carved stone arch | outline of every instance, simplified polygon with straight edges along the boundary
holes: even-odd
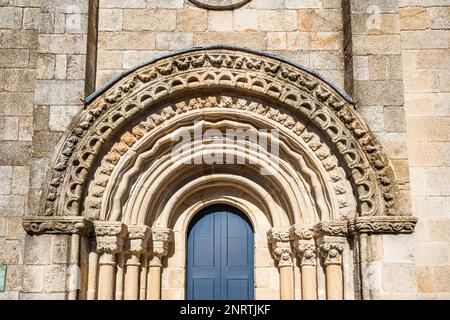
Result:
[[[106,142],[136,117],[156,105],[159,101],[187,90],[213,88],[235,90],[268,97],[290,108],[292,113],[297,114],[307,119],[329,139],[345,162],[355,191],[359,196],[361,204],[359,215],[376,215],[381,216],[396,215],[396,184],[392,169],[377,140],[357,112],[351,99],[314,73],[293,63],[274,56],[236,48],[212,47],[208,48],[197,48],[161,58],[130,72],[122,78],[102,89],[87,99],[88,106],[73,122],[70,130],[65,137],[48,178],[41,212],[45,215],[79,215],[83,195],[97,157],[102,151]],[[158,116],[148,121],[149,128],[175,115],[174,110],[163,110]],[[279,115],[273,114],[269,111],[265,115],[276,119]]]
[[[274,258],[280,274],[280,298],[291,298],[293,257],[297,254],[302,270],[302,278],[314,282],[317,268],[325,267],[337,286],[342,286],[342,274],[351,274],[351,263],[343,264],[341,260],[352,261],[352,251],[344,238],[363,233],[411,233],[417,220],[413,217],[400,215],[395,177],[392,168],[379,143],[359,114],[352,99],[317,74],[291,61],[272,55],[241,48],[214,46],[190,49],[160,57],[124,74],[86,99],[86,107],[73,121],[58,147],[47,176],[38,217],[25,218],[24,227],[30,233],[63,233],[93,236],[96,240],[95,254],[99,255],[98,267],[102,281],[112,281],[103,287],[97,286],[100,298],[112,298],[115,278],[110,266],[120,266],[116,258],[127,259],[135,278],[125,279],[135,286],[139,266],[152,270],[149,293],[160,297],[162,260],[177,244],[169,245],[181,236],[171,229],[183,224],[202,206],[219,201],[235,204],[261,218],[265,242],[257,244]],[[188,166],[182,161],[194,155],[202,155],[206,150],[191,143],[191,152],[181,152],[172,159],[173,136],[181,130],[192,134],[198,118],[206,128],[223,131],[229,128],[248,129],[280,146],[279,154],[274,156],[265,150],[246,153],[239,145],[230,154],[259,160],[254,163],[230,166],[220,164]],[[260,169],[279,164],[276,174],[264,176]],[[206,149],[224,146],[222,141],[202,141]],[[261,133],[261,129],[274,130],[280,134]],[[257,144],[250,141],[244,146],[259,148]],[[216,195],[201,196],[209,191]],[[316,294],[308,288],[311,297]]]

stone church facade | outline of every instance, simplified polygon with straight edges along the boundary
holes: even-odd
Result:
[[[203,211],[224,205],[248,223],[249,244],[246,279],[251,298],[296,300],[411,299],[450,299],[450,0],[167,0],[0,0],[0,272],[0,299],[137,300],[186,299],[196,292],[190,285],[217,290],[217,273],[205,282],[194,282],[192,258],[208,256],[208,249],[196,252],[194,232]],[[231,276],[225,280],[225,297],[245,279]],[[224,236],[231,251],[242,244],[243,236]],[[244,133],[245,139],[237,144],[226,132]],[[176,149],[176,142],[182,137],[196,137]],[[210,240],[200,236],[200,245]]]

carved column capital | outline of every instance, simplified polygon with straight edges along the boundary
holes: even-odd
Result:
[[[270,244],[275,258],[278,262],[278,268],[285,267],[290,267],[293,265],[292,258],[292,252],[290,242],[291,238],[289,230],[277,229],[273,228],[267,233],[269,245]]]
[[[309,240],[313,239],[314,235],[314,230],[311,228],[303,226],[295,225],[293,225],[290,229],[290,235],[293,240]]]
[[[152,232],[153,252],[154,256],[159,258],[160,259],[168,254],[169,245],[173,240],[173,231],[170,229],[153,229]]]
[[[133,255],[140,255],[146,252],[147,248],[149,244],[149,240],[151,236],[151,228],[145,225],[135,225],[127,227],[129,233],[128,237],[129,241],[129,252]]]
[[[124,239],[127,231],[126,226],[120,222],[100,221],[96,221],[94,224],[94,232],[96,236],[97,246],[97,252],[100,254],[106,253],[109,254],[114,254],[120,252],[123,248]]]
[[[316,266],[316,253],[317,249],[313,238],[314,236],[314,230],[310,228],[303,226],[294,225],[290,229],[291,238],[293,242],[294,249],[300,260],[301,266]]]
[[[316,255],[317,249],[315,244],[313,240],[296,240],[295,245],[295,250],[298,255],[300,259],[300,265],[303,266],[315,266],[316,264]]]
[[[319,241],[320,245],[319,246],[321,254],[324,260],[324,266],[331,265],[341,265],[342,261],[342,254],[344,247],[344,239],[339,237],[333,237],[325,236]]]

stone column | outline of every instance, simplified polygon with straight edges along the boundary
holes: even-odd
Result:
[[[125,289],[124,300],[139,300],[140,286],[139,287],[140,278],[141,256],[146,250],[148,240],[150,236],[151,232],[150,227],[144,225],[140,226],[129,226],[129,250],[126,263],[125,284]]]
[[[343,300],[343,287],[342,264],[343,241],[346,239],[340,237],[324,236],[319,241],[320,245],[319,246],[324,263],[325,269],[326,278],[327,300]]]
[[[301,277],[302,299],[305,300],[317,300],[317,284],[316,265],[317,251],[313,236],[313,231],[309,229],[295,226],[291,230],[291,236],[294,240],[294,248],[299,258],[301,270]]]
[[[168,253],[169,245],[173,240],[173,234],[172,230],[168,229],[154,229],[152,232],[153,256],[149,263],[148,268],[149,268],[147,290],[147,300],[161,300],[161,282],[162,260]]]
[[[95,234],[97,238],[97,251],[99,255],[98,295],[98,300],[114,300],[115,292],[115,280],[116,276],[115,272],[116,268],[116,254],[120,252],[123,248],[123,242],[126,231],[126,227],[120,222],[98,221],[94,223]]]
[[[124,296],[124,278],[125,256],[125,252],[120,252],[116,257],[117,261],[116,266],[117,267],[116,274],[116,279],[115,292],[116,290],[115,296],[115,300],[123,300]]]
[[[268,232],[268,241],[271,246],[274,257],[278,262],[278,266],[280,274],[280,300],[294,300],[294,285],[293,268],[292,253],[290,241],[290,235],[289,231],[273,229]]]
[[[140,281],[140,289],[139,300],[146,300],[147,281],[148,269],[148,262],[149,256],[147,252],[145,252],[141,257],[141,262]]]

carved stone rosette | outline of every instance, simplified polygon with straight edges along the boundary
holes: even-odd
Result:
[[[88,235],[91,231],[93,226],[92,221],[88,220],[83,217],[76,216],[58,217],[44,217],[40,216],[38,217],[25,217],[22,222],[22,224],[26,232],[31,235],[48,234],[71,234]]]
[[[287,267],[292,267],[293,263],[292,258],[292,252],[290,242],[291,239],[289,229],[288,231],[284,230],[271,229],[268,233],[268,241],[271,246],[273,254],[275,258],[278,262],[278,268]]]
[[[124,239],[126,235],[127,230],[125,225],[121,222],[99,221],[95,221],[94,224],[94,232],[96,236],[97,244],[97,252],[100,254],[106,253],[110,254],[114,254],[120,252],[123,248]]]
[[[154,229],[152,230],[153,252],[154,256],[158,257],[160,259],[168,254],[169,245],[173,240],[173,231],[170,229]]]
[[[345,240],[343,238],[335,237],[331,237],[325,236],[321,239],[321,243],[319,246],[320,251],[322,256],[324,260],[324,266],[333,265],[342,265],[342,253],[344,249],[343,244]]]

